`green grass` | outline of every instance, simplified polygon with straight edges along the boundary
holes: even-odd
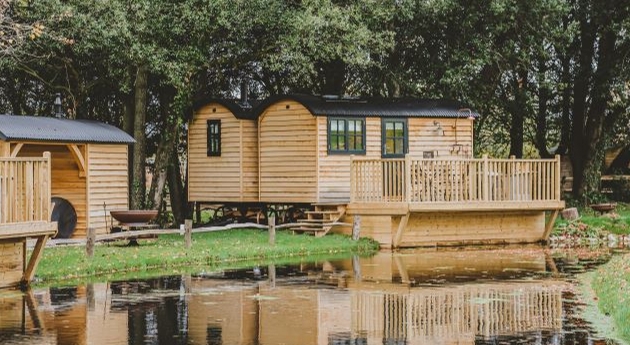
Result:
[[[584,237],[597,237],[607,233],[611,233],[619,235],[625,235],[630,234],[630,209],[628,204],[618,204],[616,211],[602,215],[590,209],[584,208],[579,209],[580,219],[572,221],[563,220],[559,217],[556,221],[554,228],[553,235],[566,235]]]
[[[608,263],[599,267],[592,280],[592,286],[597,296],[597,300],[599,308],[605,315],[610,315],[615,322],[615,330],[618,335],[626,341],[630,342],[630,254],[614,256]]]
[[[347,236],[333,234],[319,238],[303,235],[295,235],[282,231],[276,233],[276,244],[272,246],[268,244],[268,232],[259,230],[232,230],[194,234],[192,249],[185,249],[183,236],[175,235],[164,235],[153,241],[140,240],[141,245],[134,247],[125,246],[127,241],[95,246],[94,258],[88,259],[83,246],[54,247],[46,249],[36,272],[38,285],[53,285],[81,278],[96,277],[107,279],[113,275],[118,276],[133,272],[142,272],[147,275],[158,275],[196,269],[248,262],[253,263],[292,259],[315,258],[324,255],[330,256],[349,255],[353,253],[368,255],[378,250],[378,243],[368,239],[353,241]]]

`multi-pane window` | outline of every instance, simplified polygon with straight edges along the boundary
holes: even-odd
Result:
[[[383,147],[382,156],[385,157],[403,157],[407,151],[407,122],[403,119],[382,119],[382,149]]]
[[[207,120],[207,156],[221,156],[221,124],[220,120]]]
[[[365,119],[343,118],[329,118],[328,123],[328,143],[329,153],[347,153],[351,154],[356,153],[365,153]]]

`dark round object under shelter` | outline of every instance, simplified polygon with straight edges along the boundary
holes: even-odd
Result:
[[[51,200],[54,205],[51,216],[51,221],[57,221],[58,225],[58,232],[54,238],[60,238],[65,239],[70,238],[73,234],[76,228],[77,220],[77,215],[75,209],[71,203],[67,200],[59,197],[52,197]]]

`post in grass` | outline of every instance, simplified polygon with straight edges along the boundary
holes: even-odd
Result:
[[[268,224],[269,240],[269,244],[273,246],[275,243],[275,218],[274,216],[270,216],[268,219]]]
[[[185,219],[185,235],[184,233],[185,241],[185,245],[186,249],[190,249],[192,246],[192,219]]]

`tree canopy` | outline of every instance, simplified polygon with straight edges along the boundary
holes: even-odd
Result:
[[[185,119],[193,100],[204,95],[234,97],[244,81],[254,97],[290,92],[378,97],[433,97],[454,98],[465,102],[483,114],[476,124],[476,152],[504,155],[547,157],[555,153],[568,154],[574,167],[574,193],[578,197],[597,187],[602,149],[612,145],[627,146],[630,45],[630,4],[623,0],[600,2],[593,0],[473,0],[291,0],[68,0],[0,1],[0,106],[5,113],[50,115],[55,93],[62,93],[67,114],[72,117],[96,119],[117,125],[135,136],[132,206],[137,207],[157,207],[165,183],[178,204],[185,202],[182,179],[178,175]],[[144,190],[144,168],[146,157],[155,155],[155,175],[150,193]]]

